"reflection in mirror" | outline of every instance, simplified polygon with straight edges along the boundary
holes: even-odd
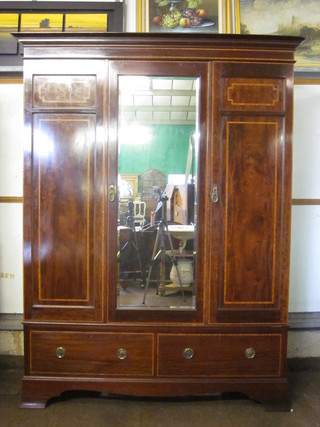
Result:
[[[195,309],[196,295],[195,270],[196,260],[197,178],[198,152],[198,78],[176,77],[165,77],[119,76],[118,174],[118,291],[117,304],[118,308],[173,309]]]

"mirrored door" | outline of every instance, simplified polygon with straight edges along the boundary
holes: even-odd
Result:
[[[118,178],[118,302],[118,307],[146,307],[156,309],[195,308],[196,294],[195,269],[196,263],[198,136],[198,97],[199,77],[159,76],[139,76],[127,75],[119,76]]]
[[[171,319],[179,319],[191,320],[202,319],[203,283],[203,267],[199,260],[204,248],[199,246],[199,236],[203,236],[203,192],[198,189],[205,181],[205,156],[207,132],[206,125],[208,63],[182,62],[112,61],[109,72],[110,96],[110,132],[109,151],[110,155],[108,181],[116,187],[114,203],[109,204],[110,229],[114,237],[110,250],[110,268],[112,280],[109,285],[111,319],[145,319]],[[112,256],[117,249],[117,259]]]

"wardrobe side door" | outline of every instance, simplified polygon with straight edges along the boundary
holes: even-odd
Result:
[[[218,200],[212,199],[211,229],[213,246],[212,257],[217,253],[218,257],[212,260],[215,277],[212,282],[211,321],[236,322],[286,322],[286,310],[288,287],[290,207],[291,193],[291,153],[292,101],[291,87],[285,77],[291,74],[290,67],[278,65],[217,64],[215,68],[215,102],[219,104],[219,109],[215,108],[215,136],[213,152],[212,175],[212,188],[216,186],[219,194]]]
[[[38,63],[26,62],[26,115],[31,134],[31,145],[25,144],[24,225],[25,299],[25,320],[31,319],[65,321],[103,321],[102,299],[103,289],[103,237],[104,192],[103,188],[104,174],[104,143],[99,138],[97,130],[102,121],[101,102],[98,93],[103,93],[102,76],[102,69],[99,64],[93,66],[87,61],[67,61],[57,64],[55,60]]]

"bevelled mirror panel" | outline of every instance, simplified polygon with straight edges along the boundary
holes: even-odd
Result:
[[[198,117],[199,77],[141,76],[118,76],[118,101],[119,105],[118,130],[118,226],[117,230],[118,250],[118,271],[117,308],[166,309],[164,310],[196,309],[196,288],[195,277],[196,255],[198,143],[199,121]]]

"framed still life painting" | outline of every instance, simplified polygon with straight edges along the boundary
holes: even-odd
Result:
[[[298,48],[295,55],[296,61],[295,70],[298,72],[315,73],[320,73],[320,4],[319,0],[235,0],[236,20],[237,33],[248,34],[255,34],[301,36],[305,39]]]
[[[231,9],[230,5],[232,0],[141,0],[137,0],[137,30],[144,32],[201,33],[209,33],[228,32],[228,22],[230,17],[228,13]]]

